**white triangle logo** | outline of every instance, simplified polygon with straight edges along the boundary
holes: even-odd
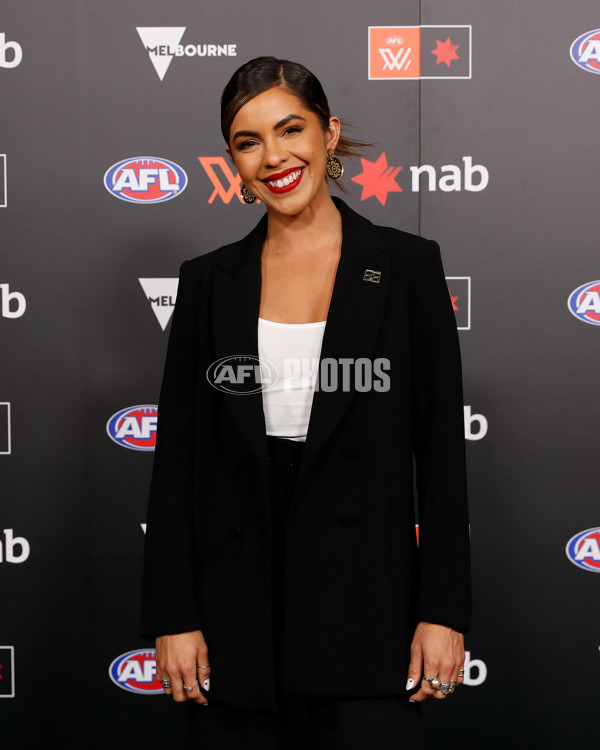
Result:
[[[162,81],[172,61],[175,47],[178,46],[187,27],[136,27],[141,40],[157,73],[160,80]]]
[[[178,288],[178,278],[140,278],[139,281],[146,296],[150,303],[158,321],[163,331],[165,330],[172,316]]]

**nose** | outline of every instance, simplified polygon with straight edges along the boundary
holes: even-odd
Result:
[[[275,137],[270,139],[265,143],[264,154],[264,162],[267,167],[274,168],[279,166],[287,159],[287,152],[279,140]]]

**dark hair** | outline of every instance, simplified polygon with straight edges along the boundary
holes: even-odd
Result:
[[[221,127],[223,136],[228,146],[231,126],[236,114],[249,100],[274,87],[282,87],[300,99],[306,108],[315,113],[319,119],[325,132],[329,126],[330,111],[328,101],[321,84],[314,74],[301,64],[269,56],[262,56],[250,60],[235,71],[222,93],[221,102]],[[336,149],[336,155],[352,157],[361,155],[361,149],[372,144],[356,140],[341,133]],[[349,127],[344,123],[343,129]]]

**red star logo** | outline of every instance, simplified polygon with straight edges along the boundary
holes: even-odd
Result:
[[[360,158],[363,172],[351,179],[364,187],[362,189],[361,202],[374,195],[382,205],[386,204],[387,196],[389,192],[402,192],[402,188],[397,183],[395,179],[403,167],[393,167],[388,165],[385,153],[382,153],[380,157],[374,163],[364,158]]]
[[[431,51],[431,53],[437,56],[436,64],[439,64],[443,62],[449,67],[452,61],[460,59],[456,52],[459,46],[458,44],[453,45],[449,36],[445,42],[441,42],[440,40],[436,40],[437,48]]]

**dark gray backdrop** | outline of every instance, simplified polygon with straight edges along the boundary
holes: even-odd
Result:
[[[476,616],[466,642],[472,658],[486,663],[486,681],[466,687],[445,703],[426,706],[430,742],[452,748],[557,748],[593,740],[598,707],[593,675],[598,671],[598,577],[569,563],[563,548],[575,533],[599,525],[597,450],[598,329],[571,316],[566,300],[575,287],[598,278],[597,131],[600,77],[573,64],[568,52],[573,39],[600,26],[597,1],[388,0],[290,4],[174,0],[5,2],[0,25],[6,47],[0,51],[0,168],[7,173],[0,197],[2,310],[18,311],[17,291],[27,300],[22,316],[1,316],[0,402],[11,406],[0,408],[0,545],[0,696],[0,738],[28,746],[134,747],[182,741],[181,708],[162,697],[131,694],[109,681],[108,666],[120,654],[147,646],[137,635],[143,530],[152,455],[122,448],[108,438],[105,427],[110,415],[128,406],[157,403],[167,337],[137,279],[176,277],[181,262],[241,236],[255,224],[263,208],[210,197],[215,187],[198,158],[225,156],[218,116],[220,91],[233,71],[252,56],[271,54],[303,62],[321,79],[334,112],[359,127],[354,134],[376,144],[364,153],[372,165],[384,154],[403,190],[366,198],[358,179],[369,165],[345,163],[349,204],[373,220],[439,240],[447,276],[471,278],[471,327],[461,332],[466,406],[487,419],[487,435],[468,442]],[[105,170],[122,159],[144,155],[170,159],[185,169],[190,183],[180,196],[159,205],[138,205],[115,199],[102,185]],[[450,26],[423,32],[423,73],[440,70],[447,80],[368,80],[368,27]],[[185,26],[182,44],[236,44],[237,56],[175,57],[161,82],[135,28]],[[411,166],[462,166],[466,156],[489,172],[489,184],[482,191],[454,191],[411,189]],[[466,33],[455,28],[471,26],[471,78],[450,79],[451,66],[436,64],[428,42],[462,34],[457,53],[464,67]],[[29,556],[18,543],[8,555],[8,537],[24,537]],[[460,282],[459,313],[464,314],[466,282]],[[15,42],[22,50],[22,61],[12,68]]]

